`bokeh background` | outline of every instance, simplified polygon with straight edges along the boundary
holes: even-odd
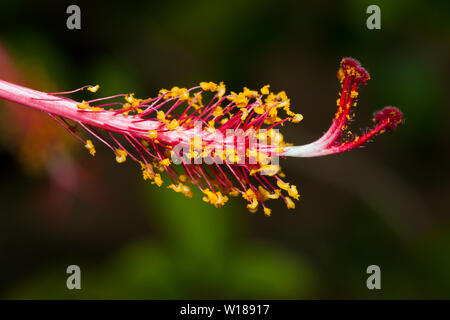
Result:
[[[300,125],[285,126],[285,139],[299,144],[314,140],[326,130],[334,113],[339,85],[335,75],[342,56],[357,57],[373,76],[368,86],[361,89],[355,128],[370,125],[372,113],[388,104],[402,108],[407,121],[396,132],[380,136],[366,147],[347,153],[318,159],[286,159],[282,165],[289,178],[299,186],[302,197],[295,210],[288,211],[281,203],[272,203],[273,217],[248,213],[242,199],[234,199],[220,210],[202,202],[198,193],[193,200],[143,181],[135,163],[116,164],[111,153],[101,148],[94,158],[72,137],[43,114],[0,100],[0,298],[129,299],[266,298],[270,299],[339,298],[450,298],[450,212],[449,208],[450,64],[450,2],[446,1],[273,1],[263,0],[122,2],[76,2],[82,9],[82,30],[66,29],[68,1],[0,1],[0,78],[49,92],[69,90],[87,84],[101,83],[100,95],[135,92],[138,97],[154,96],[160,88],[175,86],[191,87],[202,81],[225,81],[228,89],[259,88],[268,83],[276,91],[287,90],[293,109],[306,117]],[[381,6],[381,30],[366,29],[366,7],[372,3]],[[66,289],[67,265],[80,265],[82,273],[82,290]],[[380,265],[382,290],[366,289],[366,268],[373,264]]]

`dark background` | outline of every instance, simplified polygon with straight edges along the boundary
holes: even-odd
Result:
[[[306,117],[299,126],[284,126],[285,139],[299,145],[316,139],[327,129],[334,114],[339,84],[335,75],[342,56],[357,57],[373,76],[367,87],[362,87],[354,128],[369,126],[373,112],[392,104],[403,110],[406,121],[396,132],[383,135],[367,146],[347,153],[316,159],[286,159],[281,164],[290,181],[297,183],[302,197],[295,210],[288,211],[280,203],[272,203],[272,217],[247,213],[243,199],[234,199],[220,210],[202,202],[198,193],[193,200],[144,182],[135,163],[117,164],[109,151],[101,147],[93,159],[79,143],[44,115],[1,100],[0,121],[0,298],[137,298],[141,299],[204,298],[450,298],[449,140],[450,6],[448,1],[286,1],[234,1],[82,2],[46,1],[0,1],[0,78],[48,92],[70,90],[86,84],[101,83],[100,95],[135,92],[138,97],[154,96],[160,89],[174,86],[191,87],[202,81],[225,81],[228,90],[238,91],[244,86],[257,89],[268,83],[274,91],[286,90],[293,109]],[[81,6],[82,30],[66,29],[66,7],[72,3]],[[78,264],[82,271],[82,290],[66,290],[67,265]],[[366,29],[366,7],[372,3],[381,7],[381,30]],[[373,264],[381,266],[381,290],[366,289],[366,268]]]

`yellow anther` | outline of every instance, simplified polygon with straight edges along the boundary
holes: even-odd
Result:
[[[292,119],[293,124],[294,123],[298,123],[303,120],[303,115],[301,114],[295,114]]]
[[[208,202],[215,206],[216,207],[220,207],[224,205],[228,200],[228,197],[224,195],[223,196],[221,192],[217,192],[215,193],[208,189],[204,189],[203,192],[205,195],[202,199],[204,200],[202,201]]]
[[[269,192],[269,191],[265,189],[261,186],[260,187],[259,185],[258,190],[264,201],[270,199],[277,199],[279,198],[279,194],[280,192],[278,188],[273,194]]]
[[[161,178],[160,174],[156,174],[154,177],[152,184],[156,184],[159,188],[163,183],[163,182]]]
[[[214,120],[210,120],[209,122],[208,120],[208,124],[210,128],[214,128],[215,124],[215,121]]]
[[[358,97],[358,92],[356,91],[351,91],[351,94],[350,95],[353,100],[355,98]]]
[[[263,114],[265,113],[265,109],[261,106],[256,107],[254,109],[255,113],[259,114]]]
[[[251,203],[247,205],[247,207],[249,210],[253,210],[257,209],[259,204],[256,198],[253,198],[251,201]]]
[[[200,85],[201,89],[205,91],[209,91],[213,92],[217,90],[217,84],[216,84],[213,82],[201,82]]]
[[[122,163],[126,161],[127,153],[127,152],[119,148],[115,150],[116,160],[118,163]]]
[[[223,115],[223,111],[222,107],[218,106],[220,107],[218,107],[214,110],[213,115],[214,117],[218,117],[222,115]]]
[[[270,216],[272,211],[270,208],[265,207],[264,209],[264,213],[266,216]]]
[[[216,128],[210,127],[206,127],[206,129],[205,130],[209,132],[214,133],[216,132]]]
[[[282,134],[277,130],[270,129],[268,132],[269,135],[273,143],[274,142],[279,144],[282,143],[284,140],[284,138]]]
[[[266,85],[260,89],[261,93],[264,95],[268,95],[269,93],[269,91],[270,85]]]
[[[252,189],[248,189],[245,194],[242,195],[243,198],[248,201],[253,201],[251,200],[256,199],[256,195]]]
[[[94,146],[91,140],[87,140],[85,146],[85,148],[89,150],[89,153],[93,156],[95,156],[96,151]]]
[[[88,87],[87,90],[89,90],[89,91],[94,93],[97,92],[100,87],[100,86],[98,83],[97,85]]]
[[[285,182],[280,181],[282,180],[277,180],[277,183],[278,187],[279,187],[284,190],[288,191],[290,187],[289,183]]]
[[[240,108],[242,108],[246,107],[248,103],[248,99],[246,95],[245,94],[241,92],[233,98],[233,102]]]
[[[157,131],[155,130],[150,130],[148,133],[148,137],[151,139],[156,139],[157,137]]]
[[[226,88],[223,82],[219,82],[221,83],[217,86],[217,93],[220,99],[221,98],[222,98],[226,91]]]
[[[259,96],[258,92],[253,90],[251,90],[246,87],[244,87],[243,95],[246,97],[251,98],[255,98]]]
[[[127,94],[124,98],[128,103],[132,103],[134,99],[134,93],[130,93],[132,94]]]
[[[174,119],[168,124],[167,125],[168,130],[172,130],[176,129],[179,125],[179,124],[178,120]]]
[[[89,102],[88,104],[87,102],[83,100],[81,104],[77,104],[77,108],[79,109],[83,109],[82,110],[90,108]]]
[[[157,119],[162,120],[160,121],[165,121],[165,113],[162,111],[157,111]]]
[[[167,95],[169,91],[166,89],[162,89],[159,91],[159,95]],[[167,97],[168,96],[163,97],[166,99]]]
[[[276,165],[263,165],[265,164],[261,165],[261,169],[260,169],[262,174],[265,175],[272,176],[277,174],[280,170],[281,169],[280,166]]]
[[[128,103],[127,103],[123,105],[123,109],[134,108],[138,106],[143,101],[142,99],[138,99],[134,97],[134,93],[129,93],[131,94],[127,94],[124,98]]]
[[[192,198],[193,196],[193,194],[191,190],[188,186],[184,185],[182,185],[181,190],[180,192],[184,195],[189,198]]]
[[[178,97],[180,101],[181,100],[189,100],[189,93],[187,89],[185,88],[180,88],[176,86],[174,86],[170,91],[166,91],[166,96],[164,97],[170,98],[174,98]]]
[[[300,195],[298,194],[297,187],[295,185],[291,185],[288,191],[289,196],[290,196],[296,200],[299,200]]]
[[[150,180],[154,179],[154,174],[149,165],[142,162],[138,162],[140,163],[143,177],[144,180]]]
[[[147,169],[143,170],[142,171],[143,179],[146,180],[150,180],[154,179],[154,174],[150,171]]]
[[[268,138],[268,132],[263,130],[259,131],[258,131],[257,135],[257,139],[262,140],[264,140]]]
[[[242,113],[241,119],[242,121],[245,120],[248,115],[248,110],[244,108],[239,109],[243,112]]]
[[[295,209],[295,204],[292,200],[291,198],[287,197],[285,197],[284,201],[288,209]]]
[[[183,100],[189,100],[189,91],[185,88],[181,88],[177,93],[178,96],[179,94],[179,100],[185,101]]]
[[[169,166],[171,163],[170,159],[166,158],[167,159],[162,160],[158,163],[160,163],[160,165],[165,166]]]
[[[168,186],[168,188],[173,190],[186,196],[187,197],[192,198],[193,194],[190,188],[187,186],[181,183],[179,183],[176,185],[172,184]]]
[[[258,152],[257,159],[258,163],[262,165],[268,164],[270,162],[270,158],[267,154],[260,152]]]

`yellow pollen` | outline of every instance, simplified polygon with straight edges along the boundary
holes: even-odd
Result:
[[[271,194],[268,190],[264,189],[262,186],[258,186],[258,190],[260,194],[262,197],[263,201],[265,201],[269,199],[278,199],[279,197],[279,193],[280,193],[279,189],[275,190],[275,193]]]
[[[119,163],[122,163],[126,161],[127,154],[126,151],[123,150],[119,148],[117,149],[116,149],[115,153],[116,157],[116,161]]]
[[[93,156],[95,156],[96,151],[94,146],[91,140],[87,140],[85,146],[85,148],[89,150],[89,153]]]
[[[162,111],[157,111],[157,119],[162,120],[160,121],[165,121],[165,113]]]
[[[299,200],[300,195],[298,194],[297,187],[295,185],[291,185],[288,191],[289,196],[293,197],[295,200]]]
[[[168,186],[168,188],[173,190],[186,196],[187,197],[192,198],[193,194],[190,188],[187,186],[181,183],[179,183],[176,185],[172,184]]]
[[[295,204],[292,200],[291,198],[287,197],[286,196],[284,200],[286,205],[288,209],[295,209]]]
[[[256,196],[253,190],[252,189],[248,189],[245,194],[242,195],[243,198],[248,201],[253,201],[251,200],[256,199]]]
[[[222,115],[223,115],[223,111],[222,107],[218,106],[220,107],[218,107],[214,110],[213,115],[214,117],[218,117]]]
[[[220,83],[217,88],[217,93],[220,99],[221,98],[222,98],[226,91],[226,88],[223,82],[220,82]]]
[[[292,119],[293,124],[294,123],[298,123],[303,120],[303,115],[301,114],[295,114]]]
[[[201,89],[205,91],[209,91],[213,92],[217,90],[217,84],[216,84],[213,82],[201,82],[200,85]]]
[[[134,93],[132,93],[127,95],[123,98],[127,101],[127,102],[132,103],[134,99]]]
[[[167,158],[159,162],[161,166],[162,165],[165,166],[169,166],[171,162],[170,159]]]
[[[143,179],[146,180],[152,180],[154,178],[154,174],[147,169],[146,169],[142,171]]]
[[[249,100],[245,94],[241,92],[237,95],[235,95],[232,99],[232,100],[239,108],[243,108],[247,106]]]
[[[149,138],[152,139],[156,139],[157,137],[157,131],[155,130],[150,130],[148,133]]]
[[[260,114],[264,114],[265,112],[264,108],[261,106],[256,107],[254,109],[255,113]]]
[[[356,91],[351,91],[351,94],[350,95],[353,100],[355,98],[358,97],[358,92]]]
[[[239,109],[243,112],[241,118],[242,121],[245,120],[248,115],[248,110],[244,108],[241,108],[243,109]]]
[[[83,100],[81,104],[77,104],[78,109],[83,109],[81,110],[88,109],[90,106],[88,102],[87,104],[87,102]]]
[[[163,183],[163,182],[161,178],[160,174],[156,174],[154,178],[154,182],[153,180],[152,184],[156,184],[159,188]]]
[[[216,207],[220,207],[224,205],[228,200],[228,197],[224,195],[223,196],[221,192],[217,192],[215,193],[208,189],[204,189],[203,192],[205,195],[202,199],[202,200],[211,204],[215,206]]]
[[[100,87],[100,86],[98,83],[97,85],[88,87],[87,90],[89,90],[89,91],[94,93],[97,92]]]
[[[261,165],[261,169],[260,169],[262,174],[264,175],[273,176],[277,174],[280,170],[281,169],[279,165]]]
[[[251,203],[247,205],[247,208],[251,210],[253,210],[257,209],[257,208],[259,204],[256,198],[253,198],[251,201]]]
[[[169,130],[173,130],[177,128],[179,125],[179,124],[178,120],[174,119],[167,125],[167,127]]]
[[[266,216],[270,216],[271,215],[271,211],[273,211],[269,208],[265,207],[264,209],[264,213]]]
[[[260,90],[263,95],[268,95],[269,93],[269,91],[270,85],[266,85],[262,87],[261,90]]]
[[[215,125],[215,121],[214,120],[210,120],[209,122],[208,120],[208,124],[211,129],[213,129]]]
[[[278,187],[279,187],[284,190],[288,191],[290,187],[289,183],[285,182],[280,181],[282,180],[277,180],[277,183]]]

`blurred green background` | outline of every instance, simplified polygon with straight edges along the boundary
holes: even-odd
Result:
[[[239,1],[77,2],[82,12],[82,30],[66,29],[66,8],[73,3],[62,1],[0,1],[0,78],[47,91],[65,91],[87,84],[101,83],[100,95],[135,92],[138,97],[154,96],[160,88],[175,86],[191,87],[202,81],[225,81],[228,90],[239,90],[244,86],[257,89],[268,83],[274,91],[286,90],[293,109],[306,117],[300,125],[285,126],[285,140],[301,144],[317,139],[327,128],[334,113],[339,85],[335,75],[342,56],[357,57],[373,76],[368,86],[361,89],[355,128],[370,125],[372,113],[387,105],[399,106],[407,121],[396,132],[383,135],[367,146],[347,153],[318,159],[287,159],[281,162],[289,180],[297,184],[302,197],[295,210],[288,211],[279,203],[272,203],[272,217],[247,212],[243,199],[233,199],[220,210],[202,202],[198,193],[193,200],[144,182],[135,163],[116,164],[111,153],[101,147],[94,159],[72,138],[44,115],[0,100],[0,202],[0,298],[136,299],[259,298],[273,299],[336,298],[450,298],[449,136],[450,132],[450,1],[396,1]],[[82,290],[66,289],[66,267],[73,264],[81,266]],[[381,30],[366,29],[366,7],[372,3],[381,6]],[[381,290],[366,289],[366,268],[373,264],[381,266]]]

